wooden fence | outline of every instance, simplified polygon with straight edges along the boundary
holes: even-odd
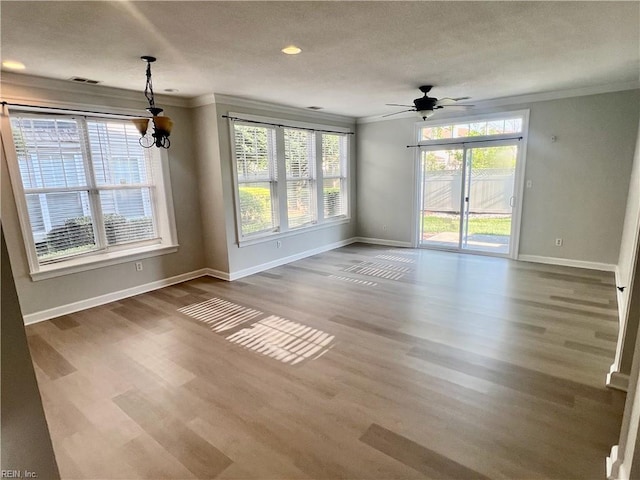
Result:
[[[512,169],[477,169],[471,173],[471,186],[469,194],[470,208],[471,213],[498,214],[506,214],[511,213],[510,201],[513,194],[513,189],[515,173]],[[423,210],[446,212],[458,212],[460,208],[460,201],[462,184],[461,179],[461,171],[428,171],[424,179],[423,202]]]

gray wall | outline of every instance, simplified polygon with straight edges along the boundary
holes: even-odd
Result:
[[[357,181],[358,223],[357,227],[359,236],[364,237],[410,243],[412,239],[412,225],[414,212],[415,178],[414,172],[416,151],[405,147],[415,144],[414,129],[416,119],[412,117],[357,125],[357,162],[358,174]]]
[[[216,177],[216,183],[201,182],[201,198],[206,199],[202,205],[204,219],[204,234],[208,250],[216,253],[209,260],[207,266],[229,272],[233,275],[270,262],[277,262],[282,259],[351,238],[355,235],[356,228],[355,213],[355,142],[351,141],[351,174],[352,182],[350,186],[351,222],[308,231],[303,231],[281,239],[281,248],[276,248],[276,238],[261,243],[239,247],[237,241],[234,207],[234,199],[229,122],[220,116],[231,112],[249,114],[280,119],[345,127],[355,129],[355,120],[332,118],[302,111],[298,114],[265,108],[255,108],[232,103],[233,97],[224,97],[225,103],[218,101],[214,104],[196,108],[196,116],[208,122],[209,133],[201,132],[197,139],[199,151],[207,153],[200,157],[201,171],[219,167],[220,177]],[[224,270],[225,262],[223,255],[226,250],[228,257],[228,270]],[[224,205],[224,224],[222,222],[220,205]],[[217,123],[217,138],[212,127]],[[220,201],[220,187],[223,195]],[[224,231],[224,240],[220,237]]]
[[[142,272],[136,272],[132,262],[120,264],[35,282],[31,280],[28,264],[6,162],[3,154],[1,169],[1,191],[2,219],[6,234],[6,240],[13,264],[16,284],[23,314],[25,315],[138,286],[199,269],[204,266],[196,167],[196,157],[191,136],[192,124],[192,111],[186,108],[165,106],[160,98],[157,103],[164,106],[167,114],[174,120],[175,125],[171,135],[172,145],[168,153],[179,247],[178,252],[142,260],[145,268]],[[46,85],[57,89],[15,85],[7,81],[3,73],[3,98],[21,98],[21,103],[50,104],[54,102],[61,104],[86,105],[86,109],[108,111],[112,108],[138,109],[144,114],[145,103],[130,99],[132,95],[144,97],[139,93],[96,87],[92,89],[73,88],[73,92],[69,92],[70,87],[63,82],[47,81]]]
[[[229,262],[226,230],[228,205],[226,205],[223,193],[223,177],[221,166],[220,149],[218,139],[218,125],[220,121],[215,104],[211,104],[195,108],[194,113],[195,124],[194,135],[194,141],[197,153],[197,163],[199,196],[201,208],[201,217],[203,236],[203,243],[205,254],[205,265],[219,272],[229,272]]]
[[[39,479],[56,479],[60,478],[46,421],[26,338],[25,329],[13,278],[2,225],[0,225],[1,247],[1,327],[2,332],[1,349],[1,378],[2,386],[0,402],[1,406],[1,470],[28,470],[35,473]]]
[[[530,109],[530,120],[525,177],[532,182],[532,188],[524,190],[520,248],[520,254],[611,264],[617,264],[640,109],[640,90],[611,93],[537,102],[486,109],[475,109],[473,114]],[[358,194],[359,214],[358,232],[360,236],[407,242],[412,240],[415,152],[405,147],[414,143],[414,118],[358,124]],[[554,240],[557,236],[564,239],[564,247],[555,247]],[[557,136],[557,142],[551,142],[551,136]]]

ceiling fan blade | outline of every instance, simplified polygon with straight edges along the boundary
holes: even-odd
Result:
[[[454,98],[446,97],[442,98],[437,101],[437,105],[450,105],[462,100],[466,100],[472,98],[467,96],[468,97],[460,97]]]
[[[392,113],[383,115],[381,116],[382,118],[395,115],[402,113],[413,111],[416,111],[413,109],[409,109],[411,110],[406,110]]]
[[[452,104],[450,105],[438,105],[437,108],[457,108],[466,109],[471,107],[475,107],[475,105],[469,104]]]
[[[387,106],[391,106],[408,107],[413,107],[413,105],[398,104],[392,103],[390,104],[386,104]]]

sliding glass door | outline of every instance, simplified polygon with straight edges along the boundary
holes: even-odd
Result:
[[[514,190],[518,145],[504,145],[467,148],[466,155],[465,214],[463,219],[464,229],[461,247],[465,249],[503,254],[509,254],[510,248],[513,215],[515,204]]]
[[[518,140],[471,144],[449,145],[445,148],[434,146],[421,148],[420,159],[420,171],[419,246],[474,251],[509,256],[512,239],[515,199],[516,168],[518,156]]]
[[[420,204],[420,236],[419,241],[422,246],[433,246],[443,248],[459,248],[462,229],[461,217],[464,207],[461,196],[463,192],[464,148],[448,148],[446,149],[428,150],[422,149],[421,154],[421,186],[422,198]]]

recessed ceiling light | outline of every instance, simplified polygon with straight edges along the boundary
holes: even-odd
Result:
[[[294,45],[290,45],[280,50],[284,53],[290,55],[294,55],[299,54],[302,50],[298,47]]]
[[[26,67],[22,62],[10,60],[7,60],[2,62],[2,66],[5,68],[13,70],[24,70]]]

